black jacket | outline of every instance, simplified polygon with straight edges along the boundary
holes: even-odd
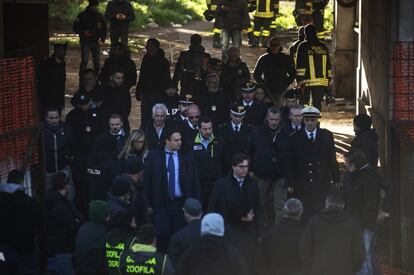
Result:
[[[220,76],[220,85],[225,94],[228,98],[231,103],[241,96],[241,87],[250,80],[250,73],[248,68],[245,62],[244,62],[239,59],[235,67],[227,63],[223,65],[222,70]]]
[[[226,224],[225,233],[225,238],[229,244],[233,245],[241,254],[250,274],[254,275],[256,270],[256,264],[255,264],[257,248],[257,239],[254,228],[253,224],[250,222],[246,222],[240,221],[234,222],[234,221]]]
[[[46,199],[46,208],[47,220],[46,224],[47,228],[47,253],[49,257],[60,253],[73,253],[75,248],[75,237],[83,220],[80,214],[73,205],[71,205],[67,199],[55,190],[49,190]]]
[[[110,116],[114,113],[121,115],[125,125],[131,111],[131,97],[128,89],[124,86],[118,87],[106,86],[102,88],[103,97],[102,108],[102,120],[106,126]]]
[[[145,162],[143,181],[144,185],[144,194],[145,202],[147,207],[158,208],[165,207],[169,201],[168,190],[166,161],[165,150],[164,148],[158,148],[149,152]],[[195,162],[193,158],[190,154],[180,151],[178,152],[179,160],[179,175],[181,190],[183,193],[183,198],[193,198],[200,199],[200,188],[198,174]]]
[[[37,89],[41,107],[44,109],[48,107],[56,107],[63,108],[65,105],[65,92],[66,72],[65,68],[66,64],[65,61],[58,63],[53,55],[46,59],[42,60],[38,66],[37,71],[37,77],[38,83]]]
[[[49,173],[55,173],[69,165],[73,152],[73,134],[72,130],[70,126],[62,122],[61,121],[57,127],[53,127],[45,122],[43,125],[42,133],[43,135],[43,146],[45,165],[46,171]]]
[[[355,150],[356,149],[361,151],[364,153],[372,167],[377,167],[378,163],[378,136],[375,130],[376,129],[369,129],[369,130],[358,132],[353,140],[352,139],[351,146],[351,150]]]
[[[131,243],[134,238],[133,232],[117,228],[113,228],[109,230],[106,236],[105,251],[106,249],[106,259],[107,265],[108,275],[120,275],[119,269],[119,265],[120,255],[125,251],[123,250],[128,249]]]
[[[21,263],[16,252],[11,246],[0,244],[0,253],[2,256],[2,261],[0,261],[0,274],[17,275],[21,275]]]
[[[94,273],[95,272],[107,272],[105,250],[105,243],[107,231],[107,226],[104,221],[89,221],[81,226],[76,236],[76,247],[75,251],[76,269],[77,271]]]
[[[209,54],[205,52],[205,48],[200,45],[190,45],[189,50],[181,52],[175,66],[174,74],[172,79],[176,86],[177,86],[180,81],[181,92],[182,91],[186,93],[195,94],[195,89],[198,85],[199,82],[204,82],[207,74],[206,67],[205,65],[207,64],[210,58]]]
[[[202,115],[208,117],[212,120],[214,129],[217,129],[217,127],[229,119],[229,101],[224,92],[220,90],[213,93],[206,90],[199,93],[195,98],[195,102],[200,108]]]
[[[115,0],[111,0],[113,1],[109,1],[106,8],[105,15],[106,20],[110,22],[110,29],[111,31],[115,30],[119,31],[120,30],[128,30],[128,28],[129,22],[134,21],[135,17],[134,11],[132,5],[126,0],[119,2],[121,1]],[[123,14],[126,16],[126,20],[120,20],[116,19],[116,14]]]
[[[104,130],[101,115],[99,109],[90,109],[86,111],[83,111],[79,108],[75,108],[68,113],[65,120],[66,124],[72,128],[73,132],[73,150],[74,154],[84,154],[88,155],[91,150],[94,143],[98,135]]]
[[[194,220],[187,224],[187,226],[183,228],[172,236],[168,248],[168,255],[174,267],[178,265],[182,256],[185,252],[190,246],[195,244],[200,241],[201,235],[201,219],[196,219],[198,220]]]
[[[254,180],[247,176],[244,180],[242,187],[240,187],[233,175],[231,171],[228,175],[216,181],[212,192],[210,196],[210,201],[208,207],[208,212],[213,212],[221,214],[226,221],[230,215],[231,206],[241,201],[247,201],[249,208],[253,210],[256,216],[255,223],[255,228],[260,234],[261,226],[261,205],[258,186]]]
[[[221,177],[221,164],[223,148],[223,143],[221,140],[214,137],[205,149],[201,141],[200,133],[198,134],[194,140],[192,146],[192,154],[194,158],[198,171],[199,178],[201,183],[206,182],[213,182]]]
[[[111,71],[114,67],[118,67],[123,68],[124,72],[124,86],[129,89],[136,84],[137,80],[137,69],[134,61],[127,55],[125,55],[118,57],[111,57],[111,56],[106,59],[99,75],[99,79],[100,83],[104,86],[110,85],[110,79]]]
[[[371,232],[375,232],[377,218],[380,202],[381,182],[383,181],[378,171],[370,165],[362,168],[351,173],[346,178],[350,180],[344,182],[345,190],[347,190],[348,199],[347,210],[359,223],[364,228],[368,228]]]
[[[209,235],[201,237],[201,241],[187,249],[182,258],[176,270],[176,274],[183,275],[191,275],[195,274],[202,275],[209,275],[213,274],[218,275],[227,275],[231,274],[246,275],[248,274],[248,270],[241,254],[235,247],[228,245],[222,237],[220,237]]]
[[[242,0],[220,0],[217,6],[217,14],[222,20],[222,28],[227,31],[240,30],[247,29],[250,25],[250,20],[247,7],[247,2]]]
[[[302,266],[299,249],[299,243],[304,229],[303,222],[301,221],[288,218],[283,218],[278,225],[270,229],[263,236],[259,246],[257,259],[258,259],[257,265],[260,271],[260,274],[266,275],[271,274],[297,274],[302,271]]]
[[[143,57],[140,69],[139,79],[137,83],[136,90],[137,95],[142,96],[142,97],[146,96],[155,100],[160,100],[163,96],[165,94],[165,90],[171,78],[170,75],[170,65],[168,61],[165,57],[165,53],[162,49],[158,49],[160,50],[153,56],[147,54]]]
[[[264,83],[267,87],[271,94],[273,96],[277,94],[282,94],[287,88],[294,80],[296,76],[296,72],[295,67],[294,60],[289,56],[280,51],[275,54],[271,53],[269,49],[266,54],[260,56],[255,67],[253,75],[256,82],[259,83]]]
[[[104,40],[106,39],[107,32],[105,19],[102,14],[96,11],[92,10],[88,8],[79,14],[76,19],[73,26],[73,31],[79,35],[81,43],[88,42],[98,42],[99,39]],[[91,36],[86,36],[85,33],[87,31],[91,32]]]
[[[304,268],[305,274],[314,275],[330,275],[333,271],[337,275],[353,275],[361,268],[365,255],[362,237],[361,229],[357,222],[348,213],[338,210],[329,210],[325,209],[319,214],[310,218],[304,232],[300,244],[300,253]]]
[[[108,193],[107,207],[109,215],[112,216],[119,212],[126,212],[134,208],[132,204],[127,201],[121,199],[115,196],[110,193]]]
[[[43,224],[44,218],[39,203],[32,198],[25,194],[23,186],[19,184],[11,183],[0,184],[0,219],[3,223],[0,227],[0,243],[14,248],[18,254],[22,255],[33,253],[35,241],[35,230],[40,229]]]
[[[223,140],[222,168],[222,174],[226,175],[230,172],[232,167],[231,163],[232,161],[232,157],[237,153],[245,152],[246,154],[248,151],[248,141],[252,130],[253,130],[251,126],[247,124],[242,123],[240,128],[238,132],[236,133],[233,128],[231,122],[226,122],[218,127],[217,136]]]
[[[264,104],[258,102],[254,99],[252,104],[249,108],[247,105],[245,106],[246,110],[246,112],[245,116],[243,120],[244,123],[252,125],[254,127],[258,126],[262,124],[266,115],[267,109],[268,107]],[[237,102],[239,104],[244,105],[243,103],[243,99],[238,99]]]
[[[160,136],[160,138],[158,135],[154,126],[154,122],[153,119],[148,120],[145,124],[141,126],[141,130],[145,133],[145,137],[146,143],[148,150],[151,150],[157,148],[163,148],[165,145],[165,132],[168,126],[167,124],[167,120]]]
[[[287,142],[290,132],[285,128],[281,128],[274,132],[269,129],[266,124],[266,123],[254,129],[251,135],[249,143],[249,152],[252,160],[251,165],[251,169],[257,177],[262,178],[260,179],[275,180],[285,178],[286,160],[288,152],[287,149]],[[271,137],[274,133],[275,137]]]
[[[333,134],[329,131],[325,129],[317,128],[316,137],[314,143],[309,140],[303,126],[300,131],[290,136],[288,143],[289,148],[288,161],[288,167],[286,176],[287,186],[293,186],[295,195],[303,202],[304,206],[305,216],[310,215],[317,213],[323,209],[326,196],[330,189],[333,183],[340,183],[340,178],[339,167],[336,158],[336,152],[334,142]]]
[[[161,100],[160,102],[166,105],[168,111],[167,112],[167,120],[169,120],[175,115],[179,112],[179,95],[177,94],[171,97],[164,95]]]
[[[92,90],[88,91],[86,91],[84,87],[80,87],[76,93],[75,93],[71,99],[71,105],[76,108],[77,107],[76,100],[79,96],[83,95],[87,95],[91,98],[92,102],[92,104],[91,108],[96,108],[94,109],[101,110],[99,109],[101,108],[97,107],[97,103],[102,101],[103,99],[102,91],[101,87],[97,84]]]

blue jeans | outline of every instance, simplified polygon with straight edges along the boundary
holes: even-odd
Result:
[[[72,275],[74,274],[72,257],[73,259],[73,254],[67,253],[64,253],[60,254],[56,254],[53,256],[48,258],[47,261],[47,268],[48,274],[53,275]]]
[[[356,273],[356,275],[377,275],[381,274],[375,255],[375,252],[373,246],[375,238],[375,234],[369,230],[367,229],[363,229],[363,240],[365,251],[365,259],[361,270]]]
[[[232,46],[238,48],[236,49],[240,49],[242,43],[241,34],[241,30],[231,30],[222,29],[221,34],[222,54],[222,61],[225,62],[227,61],[227,51],[229,47],[230,41],[231,39],[232,43]]]
[[[81,62],[79,72],[80,77],[85,70],[86,70],[89,59],[89,53],[93,54],[92,55],[92,59],[94,70],[96,75],[98,75],[100,70],[100,46],[98,41],[96,42],[82,42],[81,45]]]

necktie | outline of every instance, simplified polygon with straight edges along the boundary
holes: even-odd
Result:
[[[239,130],[239,126],[234,126],[234,131],[237,133]]]
[[[314,140],[314,135],[312,131],[310,134],[309,132],[309,140],[313,142]]]
[[[238,181],[240,188],[242,188],[243,182],[243,180],[240,180]]]
[[[299,127],[297,126],[295,126],[295,130],[296,132],[299,131]]]
[[[168,165],[167,169],[168,173],[168,191],[170,199],[174,199],[175,197],[175,167],[173,154],[172,152],[168,152]]]

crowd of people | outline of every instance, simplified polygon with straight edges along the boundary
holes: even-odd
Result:
[[[182,52],[171,76],[169,63],[157,38],[148,39],[138,78],[135,64],[130,58],[125,35],[126,22],[134,16],[119,10],[122,0],[108,3],[106,17],[111,23],[111,52],[101,69],[91,43],[106,38],[106,29],[99,28],[85,29],[85,21],[92,20],[92,15],[80,15],[75,23],[75,30],[80,34],[82,49],[79,89],[70,101],[74,108],[61,121],[61,114],[64,107],[65,63],[66,45],[56,44],[52,56],[39,65],[38,76],[39,98],[43,116],[42,139],[45,175],[42,185],[45,195],[42,202],[25,194],[23,184],[25,173],[16,169],[10,172],[7,182],[0,185],[0,274],[39,274],[43,265],[49,274],[281,274],[353,274],[377,267],[372,249],[377,223],[387,217],[387,189],[377,169],[378,158],[377,137],[369,115],[361,114],[354,118],[355,138],[345,159],[346,173],[341,179],[332,132],[319,126],[323,96],[329,97],[330,66],[328,47],[318,40],[316,27],[312,25],[300,28],[298,41],[291,46],[291,55],[283,53],[280,38],[270,38],[268,52],[259,57],[253,73],[253,81],[237,47],[230,47],[220,61],[206,52],[199,34],[192,35],[189,50]],[[130,91],[135,87],[135,98],[141,102],[141,128],[132,130],[129,122],[131,107]],[[86,12],[95,14],[96,22],[103,22],[96,9],[97,1],[91,0]],[[88,54],[92,50],[94,70],[87,68]]]

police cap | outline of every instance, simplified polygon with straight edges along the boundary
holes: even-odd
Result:
[[[246,110],[243,104],[233,103],[230,107],[230,112],[233,114],[237,116],[241,116],[245,115],[246,111]]]
[[[241,91],[244,93],[251,93],[256,91],[256,83],[252,82],[248,82],[246,83],[242,86]]]
[[[189,104],[193,104],[194,102],[193,97],[192,95],[187,93],[182,93],[184,94],[180,94],[180,96],[179,103],[189,105]]]
[[[302,109],[301,113],[303,117],[321,117],[320,111],[316,108],[312,106],[310,106]]]

